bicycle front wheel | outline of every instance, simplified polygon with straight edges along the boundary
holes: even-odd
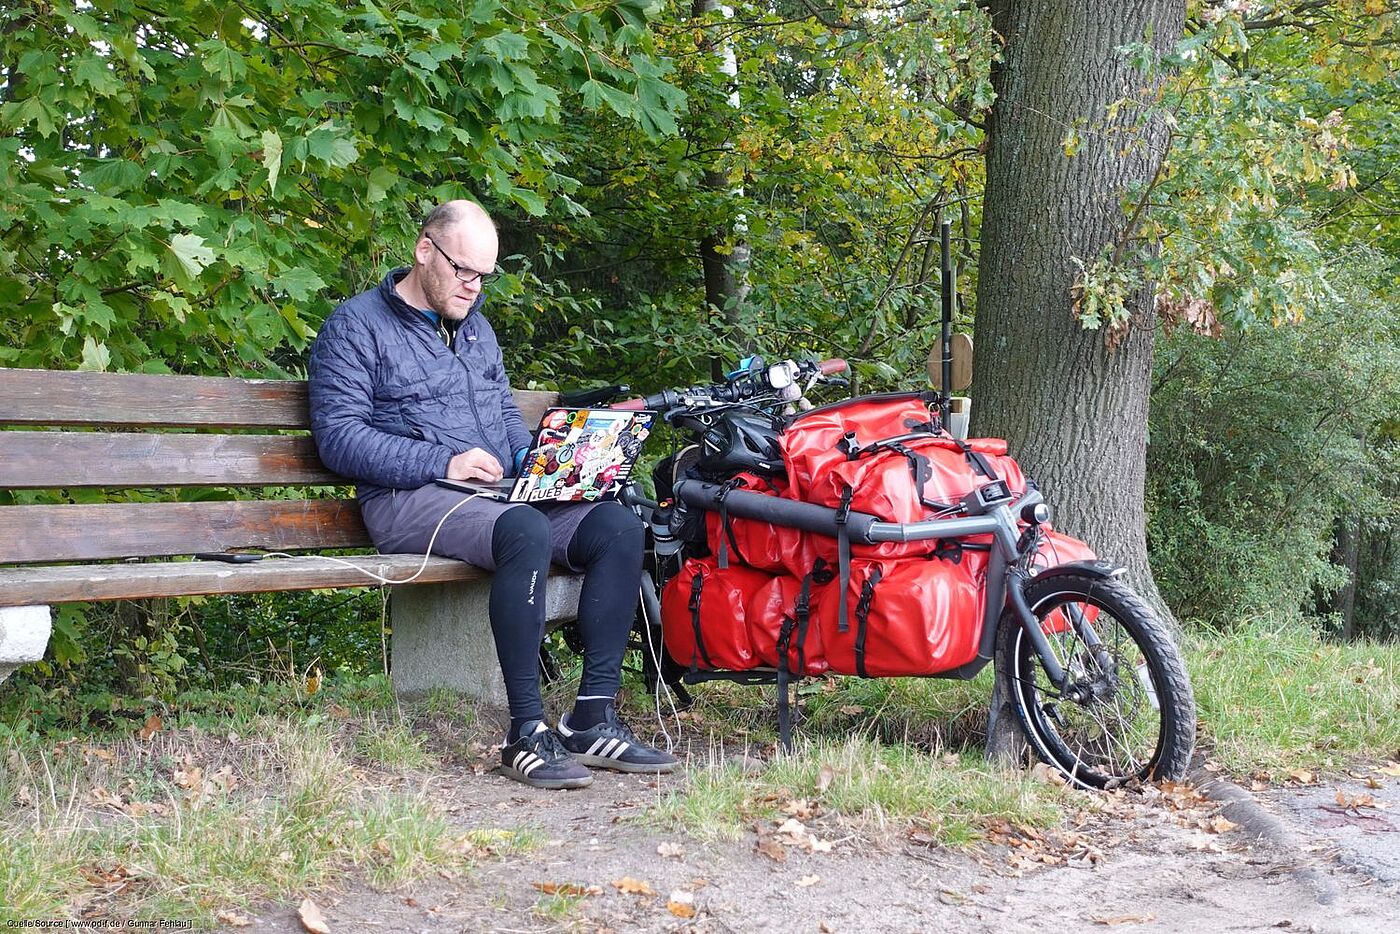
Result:
[[[1038,756],[1080,786],[1109,789],[1135,780],[1180,779],[1186,774],[1194,745],[1196,720],[1195,705],[1183,659],[1164,626],[1144,601],[1122,582],[1072,574],[1030,583],[1024,593],[1058,662],[1070,676],[1063,692],[1053,686],[1016,613],[1008,608],[1000,620],[995,667],[1005,695],[1012,700],[1020,727]]]

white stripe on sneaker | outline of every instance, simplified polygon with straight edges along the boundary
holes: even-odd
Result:
[[[629,743],[623,740],[618,740],[618,746],[611,752],[607,755],[613,759],[620,759],[623,754],[625,754],[630,747]]]
[[[535,770],[544,764],[544,760],[532,753],[528,757],[527,763],[521,771],[527,777]]]
[[[585,753],[587,755],[594,755],[599,754],[599,750],[610,741],[607,737],[602,737],[594,741],[594,742]]]

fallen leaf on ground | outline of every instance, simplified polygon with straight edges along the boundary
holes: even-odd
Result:
[[[866,707],[859,705],[849,704],[847,705],[841,705],[838,709],[839,713],[850,716],[862,715],[866,713]]]
[[[1400,777],[1400,762],[1392,761],[1388,761],[1382,766],[1378,767],[1377,771],[1385,775],[1395,777]]]
[[[1335,794],[1337,805],[1344,808],[1373,808],[1377,807],[1374,797],[1368,794],[1348,795],[1338,788]]]
[[[96,786],[86,796],[87,802],[95,806],[109,806],[119,810],[123,808],[124,804],[122,797],[109,791],[104,786]]]
[[[784,862],[788,856],[785,847],[771,835],[760,835],[755,845],[755,849],[760,853],[777,862]]]
[[[781,809],[783,813],[802,820],[807,820],[814,816],[816,809],[812,802],[805,798],[789,799],[784,803]]]
[[[1113,926],[1127,924],[1138,924],[1147,923],[1156,919],[1154,914],[1149,913],[1138,915],[1120,915],[1108,917],[1096,917],[1090,918],[1094,923],[1109,926]]]
[[[819,770],[816,783],[816,789],[818,793],[823,793],[829,788],[833,781],[835,776],[834,770],[829,764],[823,764]]]
[[[144,724],[137,733],[139,739],[143,741],[149,741],[158,732],[163,728],[163,722],[161,717],[157,715],[152,715],[147,718]]]
[[[796,886],[805,888],[817,884],[820,880],[820,876],[816,875],[802,876],[796,883]]]
[[[244,927],[252,925],[253,921],[248,917],[231,910],[223,910],[216,913],[216,920],[223,924],[235,927]]]
[[[1312,771],[1304,769],[1293,769],[1288,772],[1288,779],[1298,784],[1313,784],[1316,780],[1316,775]]]
[[[578,897],[602,894],[602,889],[595,885],[582,885],[575,883],[531,882],[532,887],[546,894],[570,897]]]
[[[327,713],[333,718],[339,720],[346,720],[350,715],[349,709],[339,704],[333,702],[327,705]]]
[[[307,898],[301,902],[298,911],[298,917],[304,929],[312,934],[330,934],[330,929],[319,907],[311,899]]]
[[[1228,832],[1237,828],[1239,825],[1222,816],[1218,815],[1209,820],[1205,829],[1213,833],[1219,834]]]
[[[657,850],[658,855],[664,858],[673,858],[680,859],[685,856],[685,849],[681,844],[670,842],[664,842],[658,845]]]
[[[1384,787],[1384,783],[1373,776],[1365,778],[1364,782],[1365,786],[1372,789],[1379,789]]]
[[[651,885],[645,881],[626,876],[610,883],[622,893],[650,896],[656,894]]]
[[[670,895],[667,904],[668,911],[677,917],[687,919],[694,917],[696,910],[694,906],[694,894],[684,890],[673,890]]]

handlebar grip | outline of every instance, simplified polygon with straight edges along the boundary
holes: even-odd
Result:
[[[831,358],[820,361],[817,365],[818,371],[823,375],[831,375],[846,371],[848,368],[847,362],[841,358]]]
[[[646,406],[646,399],[630,399],[612,403],[609,407],[615,409],[634,411],[643,410]]]

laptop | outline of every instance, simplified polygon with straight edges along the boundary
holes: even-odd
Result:
[[[524,458],[519,476],[492,482],[437,479],[437,485],[502,501],[525,503],[599,501],[615,497],[632,471],[656,417],[655,411],[596,408],[554,407],[544,413],[531,450]]]

